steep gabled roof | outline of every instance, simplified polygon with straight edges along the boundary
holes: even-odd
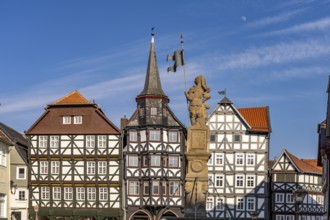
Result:
[[[52,105],[56,105],[77,104],[92,104],[76,90],[74,90],[69,94],[58,100],[52,103]]]
[[[270,119],[269,112],[269,108],[267,107],[255,107],[251,108],[239,108],[237,109],[240,113],[245,119],[251,127],[252,132],[253,131],[262,132],[271,132]]]

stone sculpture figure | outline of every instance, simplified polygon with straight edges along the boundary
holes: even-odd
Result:
[[[211,107],[203,102],[207,101],[211,97],[209,93],[210,92],[210,88],[206,86],[206,82],[205,78],[201,75],[200,75],[195,78],[195,86],[192,86],[189,90],[185,91],[185,93],[186,97],[189,102],[189,108],[190,120],[192,125],[204,125],[206,124],[208,115],[207,114],[207,110]]]

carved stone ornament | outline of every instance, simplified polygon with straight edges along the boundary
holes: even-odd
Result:
[[[192,86],[189,90],[185,91],[185,94],[187,99],[189,103],[189,108],[190,120],[192,125],[198,125],[202,126],[206,124],[207,120],[207,111],[205,111],[211,107],[203,102],[207,101],[211,97],[209,93],[210,92],[210,88],[206,86],[206,81],[204,77],[205,76],[200,75],[195,78],[195,86]]]
[[[198,160],[194,161],[193,161],[191,165],[192,172],[193,171],[197,173],[201,172],[203,169],[203,162]]]

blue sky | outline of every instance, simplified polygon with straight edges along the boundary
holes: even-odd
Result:
[[[166,55],[180,48],[180,33],[184,34],[188,86],[193,85],[193,80],[198,74],[203,74],[212,90],[209,102],[212,110],[222,98],[217,92],[226,88],[228,97],[237,108],[244,107],[269,106],[273,131],[271,135],[270,158],[280,154],[284,147],[299,157],[312,158],[317,156],[317,124],[325,119],[327,99],[326,89],[330,68],[330,1],[258,1],[214,1],[150,1],[111,1],[60,0],[56,1],[0,1],[0,72],[1,76],[0,109],[0,120],[8,125],[21,132],[28,129],[43,112],[46,105],[60,98],[74,90],[79,90],[85,97],[98,103],[110,119],[118,125],[120,117],[132,114],[136,106],[135,97],[142,91],[149,52],[151,27],[155,27],[155,39],[158,62],[163,88],[170,99],[170,105],[180,120],[189,126],[184,93],[184,84],[182,68],[176,73],[167,73],[166,69],[171,64],[166,62]]]

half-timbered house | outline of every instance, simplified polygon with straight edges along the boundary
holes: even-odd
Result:
[[[236,108],[228,98],[224,97],[218,104],[209,116],[208,125],[210,128],[210,148],[211,156],[208,162],[209,187],[206,207],[209,217],[213,217],[221,219],[251,219],[251,213],[258,213],[258,219],[268,219],[268,173],[269,141],[271,129],[268,107],[244,108]]]
[[[62,217],[77,219],[121,219],[123,214],[121,203],[120,156],[121,158],[120,139],[120,131],[106,116],[98,105],[87,100],[77,90],[47,106],[45,111],[26,133],[31,145],[29,154],[30,164],[29,170],[30,200],[30,214],[33,218],[37,212],[40,217],[51,219]]]
[[[317,159],[300,159],[290,153],[285,149],[281,154],[273,164],[270,170],[271,180],[271,215],[273,220],[322,220],[324,199],[322,192],[322,167],[317,166]],[[306,190],[306,195],[302,204],[296,204],[294,200],[294,192],[299,186]]]
[[[166,216],[179,217],[183,217],[184,203],[184,183],[185,169],[184,148],[186,132],[185,128],[172,112],[168,105],[169,99],[165,94],[162,88],[157,64],[154,41],[154,36],[152,36],[151,44],[144,88],[142,92],[136,97],[137,108],[129,120],[126,121],[126,125],[123,131],[123,136],[124,148],[123,152],[124,158],[124,175],[126,195],[125,198],[125,206],[127,219],[159,219]]]

